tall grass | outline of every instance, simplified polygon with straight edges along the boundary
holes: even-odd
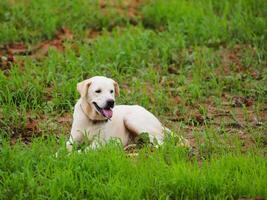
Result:
[[[86,153],[74,153],[69,155],[60,147],[56,144],[54,139],[44,141],[39,139],[35,141],[29,146],[24,146],[20,144],[10,147],[6,141],[2,141],[1,149],[0,172],[0,195],[1,199],[89,199],[185,199],[234,199],[240,197],[266,197],[267,164],[265,159],[252,154],[243,155],[239,154],[234,155],[230,154],[223,155],[218,157],[214,156],[208,161],[204,161],[200,166],[195,158],[189,159],[187,150],[173,146],[172,143],[168,143],[153,152],[145,148],[141,151],[138,157],[132,158],[128,157],[123,151],[121,146],[114,143],[112,143],[96,151],[92,150]],[[63,146],[64,140],[59,143]],[[58,150],[58,156],[54,155]]]
[[[79,36],[85,36],[84,30],[92,28],[95,29],[109,28],[117,24],[126,24],[127,20],[119,16],[115,9],[110,9],[108,13],[104,14],[100,11],[99,1],[95,0],[78,0],[73,1],[61,0],[49,1],[45,0],[15,1],[4,0],[0,2],[0,43],[17,42],[23,41],[29,43],[35,43],[41,39],[51,39],[60,28],[64,26],[70,28]]]
[[[144,6],[143,11],[144,18],[143,21],[144,25],[148,27],[155,28],[162,26],[169,31],[177,34],[177,32],[184,36],[188,45],[197,44],[215,45],[222,44],[229,42],[254,43],[262,45],[266,44],[266,29],[267,25],[266,18],[266,13],[267,5],[266,1],[260,0],[255,1],[249,0],[227,1],[228,0],[220,1],[205,0],[197,1],[179,1],[173,0],[167,1],[161,0],[157,0],[148,5]]]

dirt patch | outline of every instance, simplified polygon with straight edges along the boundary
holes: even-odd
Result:
[[[219,50],[219,54],[221,58],[221,63],[222,67],[220,68],[218,68],[218,74],[222,72],[225,74],[229,74],[232,70],[231,67],[235,67],[234,71],[239,72],[243,70],[243,67],[241,63],[240,52],[240,46],[238,45],[232,49],[222,48]]]
[[[141,15],[141,13],[139,11],[139,7],[146,1],[138,0],[126,0],[122,1],[114,0],[107,1],[103,0],[99,0],[99,5],[104,15],[108,15],[109,10],[113,10],[123,17],[127,18],[131,24],[136,25],[137,23],[137,17],[138,19]]]
[[[2,46],[0,46],[0,69],[4,71],[8,71],[13,64],[23,65],[23,63],[17,62],[17,56],[28,56],[34,59],[40,60],[48,54],[49,49],[54,49],[60,52],[64,52],[64,41],[72,41],[74,36],[71,30],[66,27],[62,27],[55,35],[54,39],[48,40],[43,41],[36,45],[32,47],[27,46],[23,43],[14,43]],[[137,23],[137,18],[141,16],[138,10],[142,3],[146,1],[136,0],[131,0],[119,1],[113,0],[111,1],[99,0],[99,5],[101,10],[104,15],[106,15],[113,10],[122,16],[129,20],[130,23],[135,24]],[[102,30],[98,29],[87,29],[87,37],[90,39],[94,39],[102,34]],[[118,27],[121,25],[115,24],[111,27],[111,31],[114,27]],[[75,44],[74,47],[75,50]]]
[[[102,36],[102,31],[98,29],[91,29],[87,30],[87,37],[90,39],[94,39],[100,36],[101,34]]]
[[[64,42],[73,40],[73,34],[68,28],[64,27],[62,29],[57,32],[55,38],[52,40],[47,40],[42,42],[33,48],[30,52],[30,56],[35,59],[40,59],[47,55],[50,48],[52,48],[60,52],[63,52],[64,50]]]
[[[9,45],[6,45],[0,48],[0,69],[4,71],[9,70],[12,65],[13,64],[15,63],[15,59],[14,54],[12,50],[13,49],[10,49]]]
[[[70,113],[64,113],[63,115],[58,117],[57,120],[58,123],[63,124],[71,124],[72,120],[72,114]]]
[[[18,57],[21,56],[28,56],[34,59],[40,59],[47,55],[50,48],[52,48],[58,51],[63,52],[64,50],[64,42],[66,41],[70,41],[73,39],[73,35],[71,31],[67,28],[61,28],[56,34],[54,39],[50,40],[45,40],[33,47],[29,47],[22,43],[16,43],[5,45],[2,47],[0,47],[0,68],[4,71],[6,71],[10,69],[10,67],[14,64],[18,64],[22,69],[23,65],[23,61]]]
[[[251,57],[257,57],[257,54],[255,48],[250,45],[246,44],[240,45],[242,44],[238,44],[233,47],[234,48],[229,48],[221,46],[219,50],[218,49],[218,54],[221,58],[220,67],[217,68],[216,73],[218,75],[229,75],[235,73],[244,73],[251,76],[252,77],[257,80],[261,79],[262,78],[260,73],[252,67],[248,66],[242,61],[246,55],[247,53]]]
[[[70,128],[71,128],[72,118],[72,114],[70,113],[63,113],[62,115],[56,116],[50,116],[49,119],[46,115],[42,114],[31,114],[30,111],[27,115],[26,122],[24,123],[20,123],[16,125],[11,125],[5,126],[4,124],[0,124],[5,131],[9,133],[10,141],[11,145],[13,145],[17,143],[15,142],[21,141],[26,144],[32,143],[31,142],[33,138],[42,136],[45,137],[52,134],[56,136],[61,135],[64,133],[69,132]]]
[[[224,143],[228,141],[229,143],[220,145],[225,145],[231,148],[235,148],[232,139],[237,138],[239,139],[241,146],[241,150],[245,152],[249,149],[255,147],[256,143],[253,134],[251,134],[251,129],[263,129],[267,122],[267,113],[264,108],[256,112],[254,106],[254,101],[250,99],[224,94],[222,98],[223,105],[219,106],[213,103],[212,99],[208,99],[204,102],[193,105],[187,105],[177,96],[172,97],[176,105],[181,104],[185,107],[186,113],[180,113],[179,109],[175,114],[168,117],[166,125],[173,130],[179,130],[176,132],[182,132],[189,141],[191,146],[197,151],[199,147],[199,142],[204,144],[204,140],[197,141],[194,132],[200,133],[208,129],[213,130],[214,134]],[[228,139],[222,139],[226,133]],[[204,139],[205,137],[200,135],[200,138]],[[214,145],[217,145],[217,140]],[[204,109],[205,111],[199,112]]]

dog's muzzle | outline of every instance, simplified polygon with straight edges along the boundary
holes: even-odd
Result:
[[[114,106],[114,102],[113,100],[111,101],[107,101],[107,103],[105,107],[103,108],[99,107],[96,102],[93,102],[94,105],[97,111],[105,117],[109,119],[112,117],[113,113],[112,109]]]

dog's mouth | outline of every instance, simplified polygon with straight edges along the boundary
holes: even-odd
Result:
[[[110,108],[101,108],[96,104],[98,103],[94,102],[93,103],[97,111],[105,117],[109,119],[112,117],[113,113],[112,109]]]

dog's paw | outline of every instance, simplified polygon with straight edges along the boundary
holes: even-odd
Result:
[[[71,142],[69,141],[66,142],[66,147],[68,151],[68,152],[72,152],[73,148],[73,146]]]

